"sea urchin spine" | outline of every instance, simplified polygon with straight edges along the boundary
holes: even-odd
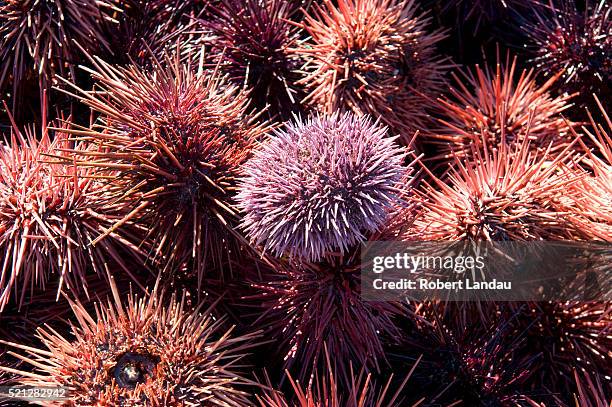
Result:
[[[320,111],[331,112],[340,109],[347,109],[359,114],[369,114],[376,119],[380,118],[386,124],[406,142],[412,140],[414,131],[423,127],[428,120],[427,106],[432,106],[431,100],[438,96],[446,84],[444,74],[450,65],[448,60],[436,54],[436,44],[446,36],[440,31],[428,32],[429,19],[417,14],[415,0],[340,0],[336,3],[331,0],[324,0],[322,5],[313,4],[302,25],[312,39],[304,42],[296,51],[305,58],[303,83],[310,93],[304,100]]]
[[[367,234],[378,230],[387,218],[388,211],[397,200],[409,169],[403,166],[404,151],[394,144],[394,138],[387,137],[386,128],[368,118],[347,113],[328,116],[315,116],[304,122],[288,123],[284,130],[277,130],[244,166],[244,174],[240,181],[238,199],[240,208],[244,211],[243,226],[254,244],[259,245],[279,256],[286,252],[293,256],[315,261],[320,259],[328,252],[339,250],[343,252],[355,244],[365,240]]]
[[[7,344],[24,352],[19,358],[38,369],[37,373],[4,367],[0,369],[17,374],[17,384],[34,386],[65,386],[74,406],[110,405],[159,406],[175,405],[188,406],[210,405],[215,406],[249,406],[247,394],[241,387],[252,383],[239,374],[239,362],[253,343],[256,333],[240,337],[231,337],[232,329],[222,330],[223,319],[216,320],[208,310],[202,311],[201,306],[193,310],[188,309],[185,296],[168,298],[155,288],[151,295],[140,299],[130,294],[126,303],[120,299],[117,290],[113,285],[113,300],[104,305],[96,304],[95,315],[88,312],[82,304],[70,302],[78,324],[72,327],[73,338],[66,338],[50,328],[39,329],[38,336],[44,348],[38,349],[14,343]],[[49,401],[42,405],[57,406],[63,402]]]

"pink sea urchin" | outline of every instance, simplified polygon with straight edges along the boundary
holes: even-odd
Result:
[[[376,231],[386,219],[388,209],[397,199],[401,181],[408,171],[402,164],[404,154],[402,149],[394,144],[394,139],[386,137],[386,128],[366,117],[358,117],[352,113],[336,114],[329,116],[317,116],[304,121],[299,120],[274,133],[244,166],[244,174],[239,184],[238,204],[244,212],[243,225],[252,242],[280,256],[284,253],[314,261],[322,258],[326,252],[337,250],[344,251],[354,244],[364,240],[367,233]]]
[[[480,153],[475,145],[470,146],[472,158],[467,160],[454,155],[453,165],[443,178],[432,176],[434,182],[424,181],[422,187],[408,198],[419,208],[415,217],[409,210],[407,222],[404,230],[400,220],[398,237],[408,240],[516,240],[520,241],[541,240],[574,239],[582,235],[563,214],[560,202],[576,194],[573,187],[580,181],[580,174],[569,169],[575,162],[575,156],[569,147],[557,154],[544,153],[540,159],[530,148],[530,141],[526,137],[522,142],[509,146],[503,140],[498,151]]]

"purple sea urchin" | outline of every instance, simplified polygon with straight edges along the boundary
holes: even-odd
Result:
[[[79,303],[70,302],[78,324],[72,327],[72,338],[66,338],[50,328],[39,329],[38,336],[43,345],[41,349],[11,343],[7,344],[22,351],[23,355],[18,356],[24,363],[37,367],[36,373],[23,370],[3,369],[17,374],[16,382],[23,385],[40,386],[64,386],[68,388],[71,406],[116,406],[121,405],[144,406],[250,406],[244,386],[252,383],[240,375],[240,364],[257,334],[251,334],[239,337],[231,337],[232,329],[223,330],[223,320],[218,320],[200,307],[190,311],[185,304],[186,299],[173,296],[169,299],[156,288],[151,295],[140,299],[130,293],[126,303],[120,299],[117,290],[113,287],[113,301],[96,306],[95,315],[90,313]],[[43,406],[61,406],[63,401],[46,401]]]
[[[89,50],[108,47],[100,28],[103,20],[109,17],[103,13],[113,8],[112,3],[102,0],[7,0],[0,3],[0,59],[3,65],[0,71],[0,88],[9,81],[13,83],[13,93],[17,94],[28,69],[38,73],[42,88],[46,88],[55,73],[67,74],[79,62],[75,56],[80,54],[75,43]]]
[[[218,75],[167,57],[164,64],[157,62],[151,71],[133,67],[114,67],[97,58],[93,60],[97,69],[91,72],[101,91],[88,92],[77,88],[80,99],[102,115],[100,126],[80,135],[85,138],[94,140],[107,146],[110,152],[92,157],[92,164],[102,169],[119,169],[118,176],[128,185],[119,198],[127,191],[141,198],[128,216],[117,222],[104,235],[122,227],[124,223],[137,217],[139,223],[150,227],[145,240],[152,249],[151,258],[173,268],[189,263],[198,274],[200,282],[205,268],[222,263],[224,257],[240,238],[234,230],[238,215],[231,201],[239,166],[248,158],[255,141],[264,132],[265,126],[257,123],[255,117],[246,114],[247,95],[227,83]]]
[[[122,243],[122,239],[115,235],[101,241],[99,246],[92,247],[91,242],[124,215],[123,208],[113,201],[113,187],[102,182],[92,169],[77,161],[77,154],[98,154],[103,151],[97,147],[71,142],[66,133],[59,129],[52,142],[47,127],[42,130],[41,139],[37,140],[33,128],[22,132],[14,126],[10,145],[0,144],[0,253],[3,260],[0,272],[0,309],[4,308],[12,293],[17,294],[21,302],[28,288],[44,287],[49,278],[56,277],[60,280],[58,291],[64,284],[74,291],[85,287],[85,275],[90,268],[100,275],[105,275],[109,262],[114,261],[129,273],[121,257],[121,248],[130,249],[130,245]],[[132,248],[131,253],[137,256],[137,248]],[[116,175],[108,172],[109,177]]]
[[[607,0],[597,0],[588,2],[585,12],[578,11],[575,0],[562,0],[555,2],[549,1],[549,7],[543,8],[536,15],[537,21],[530,25],[524,25],[525,32],[531,37],[535,64],[546,75],[553,75],[562,72],[562,80],[555,85],[563,92],[571,93],[578,92],[585,98],[596,92],[607,98],[612,90],[610,86],[612,82],[612,7]]]
[[[538,86],[534,80],[535,70],[522,71],[519,78],[515,80],[516,58],[510,63],[508,57],[504,65],[498,64],[494,71],[487,67],[483,68],[477,66],[474,71],[461,72],[463,80],[453,73],[457,88],[451,88],[452,97],[439,99],[440,107],[443,112],[439,128],[428,133],[431,143],[438,147],[441,158],[452,159],[453,154],[462,157],[471,154],[473,145],[483,148],[495,149],[500,143],[503,136],[508,143],[518,142],[527,137],[532,141],[531,147],[535,149],[546,149],[551,142],[561,145],[566,144],[571,125],[560,114],[570,107],[567,96],[553,98],[547,92],[559,75],[554,76],[542,86]]]
[[[339,109],[348,109],[360,115],[367,114],[380,119],[401,135],[403,142],[411,141],[415,129],[421,128],[428,119],[427,107],[431,105],[429,97],[435,98],[446,85],[444,74],[450,64],[447,59],[436,55],[436,44],[446,36],[440,31],[428,32],[429,18],[417,14],[415,0],[340,0],[336,3],[329,0],[324,0],[322,5],[313,4],[302,25],[312,39],[305,42],[296,50],[306,61],[303,70],[305,75],[302,81],[310,93],[304,100],[319,110],[330,113]]]
[[[326,253],[338,250],[342,252],[365,239],[367,233],[376,231],[386,219],[388,210],[397,200],[403,178],[408,174],[408,169],[402,166],[404,151],[394,144],[394,138],[386,138],[386,128],[364,116],[360,118],[351,113],[337,114],[329,116],[318,116],[286,125],[285,129],[276,131],[244,166],[244,175],[240,181],[238,199],[240,208],[244,211],[243,226],[254,244],[263,246],[278,256],[288,253],[292,256],[314,261],[321,259]]]
[[[298,35],[297,28],[288,19],[295,10],[295,4],[280,0],[223,0],[210,8],[211,15],[202,22],[212,35],[213,51],[223,71],[228,73],[233,81],[239,85],[246,84],[250,89],[250,96],[257,108],[262,109],[271,104],[271,114],[282,112],[289,119],[289,112],[296,107],[298,97],[295,83],[300,77],[295,71],[299,65],[299,61],[289,49],[296,46]]]
[[[355,249],[350,255],[330,257],[323,262],[312,263],[288,261],[280,264],[274,270],[265,276],[265,283],[253,284],[261,293],[257,298],[261,300],[264,311],[260,320],[268,325],[271,335],[280,339],[286,367],[291,371],[295,368],[296,378],[307,381],[316,367],[324,366],[324,353],[326,348],[334,358],[336,371],[347,385],[351,382],[351,365],[379,371],[385,360],[383,341],[397,342],[401,335],[396,319],[405,312],[402,304],[391,302],[366,302],[360,296],[360,275],[359,250]]]

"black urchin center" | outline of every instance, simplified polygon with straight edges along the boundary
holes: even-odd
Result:
[[[330,259],[329,259],[317,268],[317,277],[321,286],[326,286],[330,288],[335,292],[339,293],[343,293],[347,291],[355,292],[355,293],[359,292],[359,276],[355,268],[346,265],[349,264],[335,257]]]
[[[454,392],[458,392],[465,403],[485,406],[499,407],[499,401],[495,393],[494,385],[497,383],[498,377],[496,376],[490,377],[481,375],[477,368],[479,358],[475,356],[461,355],[456,347],[448,346],[443,346],[433,353],[434,366],[436,366],[436,373],[439,381],[442,376],[442,382],[450,383],[454,383]],[[432,377],[428,377],[429,380],[436,380]]]
[[[403,90],[404,88],[415,85],[415,67],[419,63],[418,56],[411,44],[405,44],[402,48],[395,51],[397,53],[393,61],[388,61],[391,69],[385,69],[381,70],[376,67],[380,62],[376,60],[375,53],[362,49],[348,49],[338,51],[337,55],[340,63],[337,65],[344,66],[347,62],[349,66],[349,75],[347,79],[344,79],[344,88],[351,91],[358,92],[365,87],[363,79],[369,84],[374,85],[378,83],[393,83]],[[387,97],[393,98],[393,95],[387,95]]]
[[[480,199],[476,198],[471,198],[472,202],[470,211],[459,215],[458,224],[464,226],[464,232],[467,237],[478,239],[482,238],[483,233],[492,240],[501,241],[510,240],[505,230],[503,223],[498,220],[495,216],[491,216],[490,212],[496,213]]]
[[[133,389],[139,384],[145,383],[149,378],[153,378],[156,372],[156,368],[160,358],[147,353],[143,353],[125,352],[118,360],[113,370],[113,375],[118,385],[122,388]]]

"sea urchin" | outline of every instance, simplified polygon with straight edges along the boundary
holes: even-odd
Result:
[[[521,142],[527,136],[531,141],[531,149],[546,149],[552,141],[554,148],[567,144],[567,138],[572,125],[560,115],[571,106],[568,102],[569,96],[553,97],[547,92],[560,74],[555,75],[540,87],[536,82],[534,69],[522,71],[519,77],[515,79],[517,58],[510,63],[508,54],[505,63],[498,63],[495,70],[489,68],[476,66],[474,71],[461,72],[461,76],[453,74],[457,86],[451,89],[452,96],[439,99],[441,115],[439,128],[427,133],[430,137],[430,141],[439,148],[440,158],[452,159],[452,155],[465,156],[471,154],[473,144],[481,148],[496,149],[503,137],[507,143]]]
[[[223,70],[228,73],[233,81],[239,85],[247,85],[250,89],[250,95],[258,109],[265,109],[270,102],[271,114],[279,112],[287,114],[296,103],[297,91],[295,83],[300,77],[295,71],[298,67],[297,58],[288,50],[295,46],[298,38],[297,28],[288,20],[295,7],[289,2],[278,0],[224,0],[211,7],[212,15],[203,20],[204,27],[208,29],[212,35],[213,50]]]
[[[316,370],[325,366],[325,354],[326,348],[334,357],[334,369],[346,386],[353,378],[350,366],[359,366],[369,371],[380,372],[386,361],[384,343],[397,343],[402,335],[398,320],[405,312],[404,305],[398,302],[368,302],[361,297],[360,266],[360,247],[358,246],[347,255],[329,257],[324,261],[313,263],[298,261],[279,261],[272,271],[264,275],[265,281],[253,285],[261,293],[258,297],[264,311],[260,319],[270,330],[269,335],[279,338],[286,368],[301,380],[308,380]]]
[[[231,199],[239,166],[248,158],[255,141],[264,130],[264,126],[256,123],[255,118],[246,113],[247,95],[228,83],[215,72],[211,72],[187,63],[181,64],[177,56],[156,63],[150,71],[134,67],[115,67],[97,58],[92,59],[97,69],[91,72],[101,91],[88,92],[77,88],[80,99],[102,115],[99,128],[80,134],[85,138],[106,145],[110,152],[90,158],[99,169],[119,169],[118,177],[128,184],[120,198],[136,195],[140,198],[128,216],[118,222],[104,234],[118,230],[128,221],[138,218],[138,223],[150,226],[145,244],[152,249],[151,258],[170,268],[187,263],[191,264],[201,280],[204,268],[221,263],[227,250],[238,240],[233,228],[237,221],[237,211],[233,209]]]
[[[77,160],[77,155],[103,153],[100,148],[70,141],[65,129],[58,129],[52,142],[49,129],[45,127],[38,141],[33,128],[22,132],[15,126],[9,143],[0,145],[0,254],[3,259],[0,271],[0,310],[5,306],[12,292],[17,293],[22,301],[28,288],[43,287],[50,277],[55,276],[60,279],[59,290],[65,285],[74,290],[86,286],[85,274],[91,269],[101,275],[105,275],[109,262],[113,260],[129,273],[121,258],[121,247],[130,249],[130,245],[124,245],[114,233],[107,239],[102,240],[97,247],[92,247],[91,242],[124,215],[123,207],[113,201],[113,186],[105,183],[92,169]],[[138,250],[133,247],[132,254],[137,255]]]
[[[222,330],[223,320],[217,320],[207,311],[187,309],[185,296],[178,299],[174,295],[168,300],[156,288],[150,296],[139,299],[130,293],[126,303],[120,299],[116,287],[112,287],[114,300],[105,305],[96,303],[95,315],[88,312],[82,304],[70,302],[78,324],[72,327],[73,338],[66,338],[50,328],[40,329],[37,335],[45,348],[38,349],[13,343],[7,344],[23,351],[19,359],[38,368],[37,373],[7,368],[3,370],[18,374],[17,384],[42,387],[66,386],[73,406],[107,405],[158,406],[249,406],[247,395],[240,387],[251,383],[238,373],[240,361],[252,344],[255,334],[238,337],[231,337],[232,329]],[[63,404],[51,401],[44,405],[54,406]]]
[[[394,144],[394,138],[386,137],[386,128],[366,117],[358,117],[352,113],[336,114],[329,116],[315,116],[304,122],[288,123],[284,130],[277,130],[261,147],[245,165],[238,196],[239,206],[244,212],[243,226],[252,241],[279,256],[286,252],[293,256],[316,261],[328,252],[336,250],[345,251],[353,245],[364,240],[367,233],[376,231],[386,219],[388,210],[397,200],[402,180],[409,170],[401,165],[405,155],[402,149]]]
[[[302,25],[311,37],[296,50],[305,60],[303,82],[310,93],[304,100],[319,110],[330,113],[338,109],[347,109],[359,114],[369,114],[375,118],[379,118],[395,132],[400,133],[403,141],[410,141],[415,130],[421,128],[428,120],[426,107],[431,105],[430,98],[435,98],[445,85],[444,73],[449,66],[448,60],[436,54],[436,44],[446,36],[439,31],[427,32],[429,19],[417,14],[415,0],[340,0],[336,3],[331,0],[324,0],[322,5],[313,4]]]
[[[410,219],[405,230],[398,226],[398,237],[407,240],[476,240],[495,241],[516,240],[520,241],[570,239],[580,236],[563,214],[561,202],[570,197],[573,186],[581,180],[580,172],[570,171],[576,159],[570,147],[554,155],[547,150],[541,156],[530,150],[530,140],[526,138],[518,144],[508,145],[503,139],[498,150],[481,152],[472,144],[471,151],[472,158],[467,160],[454,155],[453,165],[442,179],[431,174],[433,182],[424,181],[421,188],[408,198],[419,208],[415,217]]]
[[[557,5],[551,1],[549,7],[543,8],[536,14],[537,20],[534,24],[524,26],[527,33],[531,37],[535,63],[544,73],[554,75],[562,71],[562,80],[556,86],[564,93],[581,92],[581,96],[589,97],[594,92],[608,96],[612,90],[609,86],[612,82],[612,7],[607,0],[588,2],[585,12],[578,11],[575,0],[560,0]]]
[[[103,19],[109,19],[105,12],[113,8],[112,2],[101,0],[8,0],[0,3],[0,58],[3,66],[0,70],[0,88],[9,77],[13,81],[13,93],[16,93],[28,69],[37,73],[44,88],[50,82],[53,74],[70,72],[73,66],[79,62],[74,55],[80,55],[77,44],[86,49],[92,50],[108,46],[101,30]]]

